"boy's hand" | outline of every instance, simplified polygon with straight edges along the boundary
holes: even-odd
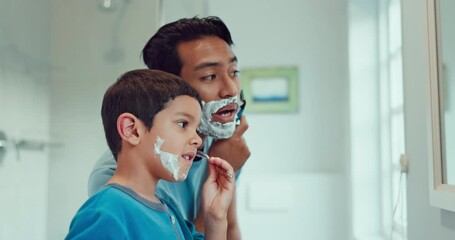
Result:
[[[234,171],[231,165],[226,161],[217,157],[211,157],[208,159],[209,165],[209,173],[206,181],[203,187],[202,196],[202,209],[204,213],[204,225],[214,221],[225,221],[227,217],[227,212],[232,201],[235,189],[235,179],[231,176],[234,176]]]
[[[210,147],[208,154],[211,156],[217,156],[227,161],[231,164],[234,169],[234,171],[238,171],[243,165],[249,157],[251,153],[243,137],[243,133],[244,134],[248,128],[248,123],[244,114],[240,120],[240,124],[236,127],[235,131],[232,137],[228,139],[222,139],[214,141]]]

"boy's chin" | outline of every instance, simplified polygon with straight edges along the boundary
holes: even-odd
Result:
[[[174,176],[170,175],[168,179],[164,179],[167,181],[172,182],[181,182],[185,181],[187,177],[187,173],[185,174],[180,174],[178,178],[179,179],[174,178]]]

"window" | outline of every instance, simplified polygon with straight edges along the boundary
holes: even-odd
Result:
[[[380,108],[381,124],[380,128],[381,148],[381,180],[383,219],[383,234],[386,239],[406,239],[407,216],[406,211],[406,182],[405,173],[401,171],[400,157],[404,152],[404,127],[403,94],[402,53],[401,28],[401,8],[399,0],[381,0],[379,10],[380,62],[379,66],[380,92]]]
[[[349,61],[350,83],[351,157],[350,171],[352,231],[352,239],[388,239],[401,240],[406,239],[406,198],[405,177],[400,168],[400,156],[404,151],[403,77],[402,72],[401,17],[400,0],[370,0],[366,1],[349,1]]]

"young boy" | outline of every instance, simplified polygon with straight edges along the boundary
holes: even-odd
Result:
[[[155,70],[144,69],[131,71],[124,74],[107,90],[104,96],[101,112],[107,142],[117,162],[116,172],[104,188],[87,200],[77,213],[71,223],[69,232],[66,239],[203,239],[203,235],[196,232],[191,222],[185,220],[171,204],[160,199],[154,193],[159,180],[174,182],[184,181],[202,140],[196,132],[201,116],[201,105],[198,93],[184,81],[175,75]],[[205,239],[226,239],[227,223],[227,212],[232,200],[236,182],[228,176],[233,173],[233,169],[226,161],[212,156],[209,160],[209,173],[202,191],[202,203],[201,207],[204,218]]]

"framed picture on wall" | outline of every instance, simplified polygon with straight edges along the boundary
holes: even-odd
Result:
[[[240,77],[244,93],[244,97],[247,102],[246,112],[297,112],[298,106],[298,71],[297,67],[277,67],[275,68],[258,68],[242,69]]]

